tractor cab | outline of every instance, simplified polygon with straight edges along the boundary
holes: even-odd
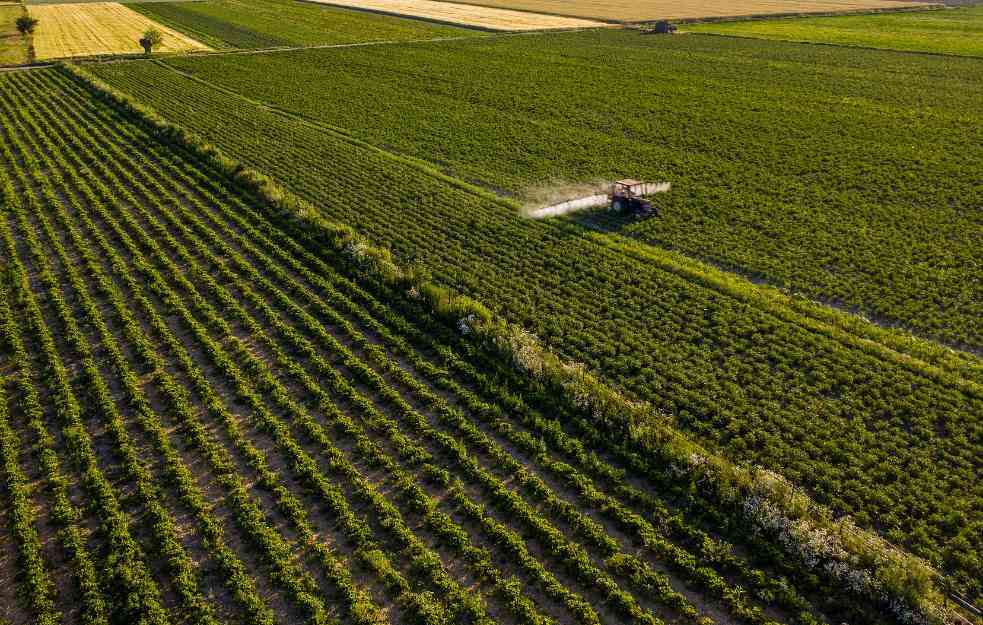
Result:
[[[643,219],[651,216],[656,213],[651,202],[643,198],[641,194],[645,192],[647,184],[636,180],[627,179],[615,182],[611,185],[609,210],[628,215],[636,219]]]
[[[674,34],[677,30],[677,26],[667,21],[658,21],[655,25],[653,32],[656,34]]]

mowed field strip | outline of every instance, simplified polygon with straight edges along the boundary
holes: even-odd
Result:
[[[521,11],[431,0],[311,0],[318,3],[386,13],[396,15],[418,17],[448,23],[505,31],[516,31],[597,27],[605,24],[591,20],[540,14]]]
[[[187,36],[160,24],[118,3],[97,2],[82,4],[52,4],[31,6],[28,11],[40,21],[33,37],[36,55],[39,60],[55,58],[124,53],[138,53],[143,51],[138,42],[148,28],[157,28],[163,35],[163,42],[154,52],[173,52],[210,49],[209,47]]]
[[[22,7],[18,5],[0,3],[0,65],[11,65],[25,62],[27,58],[27,41],[18,33],[16,26],[16,21],[23,13]]]
[[[911,8],[939,3],[900,0],[657,0],[460,0],[461,3],[608,21],[631,22],[665,19],[671,20],[808,13],[833,13],[855,11]]]

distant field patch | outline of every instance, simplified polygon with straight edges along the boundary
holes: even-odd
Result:
[[[34,35],[34,44],[36,56],[39,60],[55,58],[124,53],[138,53],[142,51],[138,41],[148,28],[156,28],[163,33],[163,42],[157,50],[164,52],[173,52],[208,49],[204,44],[162,25],[118,3],[99,2],[80,4],[52,4],[30,6],[30,13],[40,20]]]
[[[27,42],[18,32],[15,25],[16,19],[23,14],[23,9],[20,5],[0,4],[0,65],[13,65],[25,63],[27,59]]]
[[[697,25],[686,30],[778,40],[837,44],[912,51],[939,52],[983,57],[983,6],[968,6],[957,9],[919,12],[818,18],[798,18]]]
[[[26,0],[24,4],[29,5],[62,4],[76,4],[99,3],[107,1],[105,0]],[[205,0],[120,0],[119,4],[152,3],[169,3],[173,2],[186,3],[198,3]]]
[[[415,17],[450,23],[496,30],[515,31],[594,27],[602,25],[595,21],[481,6],[431,0],[312,0],[319,3]]]
[[[931,3],[903,0],[458,0],[462,3],[609,21],[628,22],[648,21],[662,19],[669,20],[808,13],[827,13],[900,8],[922,6]]]
[[[385,15],[381,15],[292,0],[208,0],[200,2],[158,2],[130,5],[136,10],[150,18],[167,25],[211,46],[218,48],[258,48],[355,43],[373,41],[392,41],[464,36],[476,33],[466,29]]]

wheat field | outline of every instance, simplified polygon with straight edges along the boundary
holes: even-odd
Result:
[[[94,3],[33,5],[29,7],[30,13],[39,20],[34,36],[35,55],[39,60],[104,54],[135,53],[143,52],[138,41],[148,28],[155,28],[163,34],[163,43],[154,51],[171,52],[210,49],[203,44],[174,30],[160,24],[118,3],[107,2]]]
[[[596,27],[603,25],[595,21],[577,18],[556,16],[505,9],[431,0],[313,0],[319,3],[386,13],[390,14],[423,18],[448,23],[496,30],[513,31],[582,28]]]
[[[671,20],[749,16],[756,15],[808,13],[832,13],[917,7],[937,3],[903,0],[460,0],[461,3],[569,16],[588,19],[623,22],[646,21],[661,19]]]

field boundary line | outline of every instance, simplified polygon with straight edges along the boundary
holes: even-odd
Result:
[[[855,44],[776,38],[749,35],[695,31],[687,31],[686,35],[692,35],[756,41],[763,41],[801,45],[808,45],[863,50],[901,54],[936,56],[946,58],[971,59],[983,59],[983,55],[957,54],[959,53],[922,50],[911,50]]]
[[[851,314],[811,300],[800,302],[770,285],[758,285],[737,273],[726,271],[681,253],[642,243],[614,234],[624,242],[604,241],[592,236],[593,243],[621,253],[632,254],[642,260],[657,260],[664,269],[692,282],[696,282],[719,293],[746,303],[765,313],[810,332],[833,338],[843,345],[870,354],[875,350],[877,357],[900,364],[917,373],[945,383],[957,384],[975,396],[983,398],[983,383],[963,374],[964,369],[976,370],[983,380],[983,364],[971,354],[961,357],[962,352],[903,330],[884,328]],[[221,86],[172,66],[162,59],[157,59],[157,64],[185,78],[330,135],[352,145],[409,166],[455,188],[493,202],[514,212],[522,210],[519,203],[444,172],[429,162],[387,150],[354,136],[346,129],[310,119],[302,115],[244,95],[230,88]],[[609,231],[599,230],[608,235],[613,235]],[[965,362],[954,363],[951,358]]]

